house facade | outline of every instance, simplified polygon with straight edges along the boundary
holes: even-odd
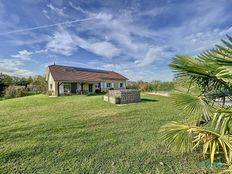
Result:
[[[118,73],[113,71],[109,71],[92,69],[74,67],[59,65],[50,65],[47,69],[46,76],[46,80],[48,83],[48,89],[53,96],[58,96],[74,94],[92,94],[96,92],[106,92],[110,89],[125,89],[126,87],[126,82],[128,79],[122,75]]]

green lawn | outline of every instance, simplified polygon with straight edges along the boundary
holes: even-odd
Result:
[[[41,95],[37,95],[22,98],[0,101],[0,173],[88,173],[170,173],[203,173],[204,168],[197,167],[197,161],[199,158],[193,155],[184,157],[169,151],[159,142],[157,134],[159,127],[169,121],[178,119],[178,112],[172,104],[169,98],[159,96],[143,95],[143,102],[136,104],[130,104],[122,106],[117,106],[107,103],[102,100],[102,96],[82,96],[56,97],[49,97]]]

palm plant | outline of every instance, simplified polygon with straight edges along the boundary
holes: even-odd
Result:
[[[170,66],[174,71],[177,78],[186,78],[190,81],[186,90],[180,90],[172,95],[173,100],[182,111],[182,115],[186,118],[183,123],[181,122],[171,122],[161,127],[160,132],[160,136],[167,146],[182,153],[197,151],[195,149],[202,149],[202,153],[209,156],[211,163],[214,163],[216,155],[220,155],[224,157],[224,160],[229,166],[232,165],[232,109],[225,107],[225,98],[230,98],[232,91],[232,37],[228,36],[227,35],[228,41],[222,40],[224,46],[217,45],[214,49],[204,52],[198,56],[194,57],[188,56],[176,56],[173,60]],[[222,105],[214,102],[219,99],[223,99]]]

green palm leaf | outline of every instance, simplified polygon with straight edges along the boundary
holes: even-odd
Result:
[[[189,133],[189,125],[179,124],[176,122],[172,122],[170,123],[165,125],[161,127],[160,132],[160,138],[167,146],[168,147],[175,151],[183,153],[188,152],[192,152],[193,148],[193,141],[192,143],[193,134],[192,136],[190,131]]]
[[[212,120],[212,124],[211,122],[212,127],[214,127],[214,130],[220,132],[221,135],[230,134],[231,134],[232,126],[231,128],[232,118],[232,111],[229,109],[225,110],[225,109],[221,110],[220,110],[215,113]]]
[[[178,93],[170,95],[178,108],[181,109],[183,114],[188,116],[189,117],[193,117],[197,122],[198,125],[200,121],[207,121],[211,120],[212,114],[213,114],[213,110],[214,108],[208,104],[207,100],[202,96],[195,95],[191,93]]]

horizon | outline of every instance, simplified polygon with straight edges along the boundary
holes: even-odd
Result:
[[[0,1],[0,35],[1,43],[0,48],[1,52],[0,57],[0,72],[6,74],[14,76],[25,77],[45,74],[46,67],[55,63],[61,65],[93,69],[111,70],[119,73],[127,77],[132,81],[136,81],[141,80],[149,82],[153,80],[168,81],[172,81],[174,77],[172,71],[168,66],[172,59],[176,55],[187,55],[194,56],[221,43],[220,40],[225,38],[226,34],[231,35],[232,31],[231,21],[232,13],[230,9],[232,2],[224,0],[213,2],[209,0],[203,1],[198,0],[194,1],[169,0],[144,1],[85,1],[41,0],[35,1],[27,0],[17,1],[13,3],[6,0]]]

